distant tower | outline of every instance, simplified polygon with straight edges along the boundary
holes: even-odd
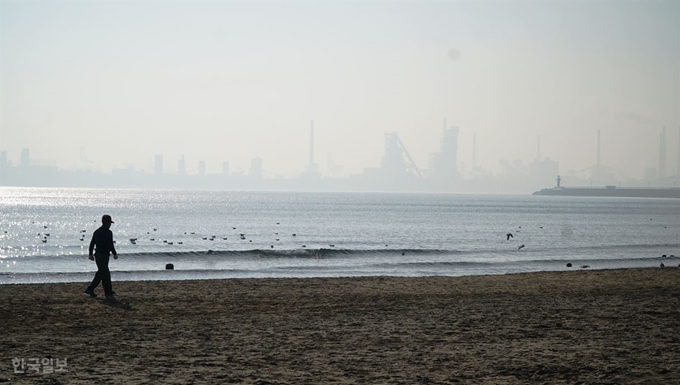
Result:
[[[258,158],[255,158],[251,159],[251,167],[249,172],[249,176],[251,177],[258,178],[262,178],[263,174],[263,163],[262,158],[256,157]]]
[[[24,148],[21,153],[19,166],[24,167],[28,167],[30,164],[30,159],[29,150],[28,148]]]
[[[476,162],[476,132],[473,132],[473,150],[472,169],[475,170],[476,170],[477,167]]]
[[[178,174],[181,175],[186,175],[186,164],[185,159],[183,154],[180,160],[178,160]]]
[[[315,121],[311,120],[310,133],[310,147],[309,162],[309,166],[310,170],[312,170],[314,166],[314,122]]]
[[[229,162],[225,161],[223,161],[222,166],[222,175],[227,176],[229,175]]]
[[[431,155],[430,166],[434,178],[443,181],[449,181],[456,180],[459,176],[457,165],[457,152],[459,128],[454,126],[449,128],[445,128],[443,137],[440,142],[440,151]]]
[[[540,162],[541,160],[541,139],[540,135],[538,135],[537,142],[537,161]]]
[[[199,161],[199,168],[198,175],[203,176],[205,176],[206,172],[206,164],[204,160],[200,160],[202,161]]]
[[[318,166],[315,162],[314,155],[314,122],[315,121],[311,120],[310,135],[310,144],[309,163],[308,167],[307,172],[310,175],[317,175],[318,173]]]
[[[678,145],[677,158],[678,156],[677,162],[677,166],[676,175],[680,176],[680,126],[678,129]]]
[[[561,187],[561,178],[558,174],[556,181],[557,183],[556,187],[559,188]]]
[[[601,143],[600,130],[598,130],[597,141],[597,153],[596,164],[598,168],[601,166]]]
[[[387,175],[401,177],[406,171],[406,165],[404,162],[402,149],[399,144],[400,141],[396,132],[385,132],[385,150],[383,159],[380,166]]]
[[[161,155],[155,155],[155,174],[157,175],[161,175],[163,172],[163,156]]]
[[[659,163],[659,178],[661,179],[667,177],[666,162],[666,128],[664,127],[660,135]]]

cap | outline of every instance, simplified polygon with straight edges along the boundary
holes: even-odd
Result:
[[[113,222],[111,216],[109,215],[103,215],[102,218],[102,223],[114,223],[116,222]]]

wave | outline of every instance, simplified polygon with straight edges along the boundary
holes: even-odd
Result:
[[[294,249],[276,250],[270,249],[232,250],[216,250],[169,252],[165,251],[161,252],[119,253],[120,258],[148,259],[155,258],[171,259],[174,258],[198,258],[202,259],[209,258],[322,258],[382,255],[453,255],[462,254],[462,252],[457,250],[425,249],[334,249],[322,248],[316,249],[312,248],[306,249]],[[72,259],[78,258],[82,259],[88,256],[87,255],[42,255],[19,257],[8,257],[3,259],[18,258],[26,260],[31,259],[59,258]]]
[[[617,252],[624,251],[628,253],[639,250],[641,254],[647,253],[649,249],[665,249],[668,256],[672,255],[671,250],[678,250],[676,258],[680,257],[680,243],[666,243],[664,244],[630,244],[535,247],[528,243],[519,253],[514,244],[507,248],[486,248],[467,250],[446,249],[400,248],[370,249],[317,248],[279,249],[221,250],[177,251],[156,251],[120,254],[121,258],[139,260],[161,259],[165,260],[190,259],[202,260],[211,259],[258,259],[299,258],[342,258],[396,256],[404,255],[409,256],[479,256],[483,258],[497,255],[517,257],[521,255],[529,256],[539,254],[553,255],[557,254],[556,258],[577,258],[573,255],[589,256],[603,255],[606,251]],[[18,257],[6,257],[0,256],[0,262],[14,259],[28,261],[32,260],[87,259],[87,254],[57,255],[44,255],[30,255]],[[648,259],[656,257],[642,257],[642,259]]]

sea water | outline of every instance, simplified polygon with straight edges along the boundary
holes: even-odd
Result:
[[[110,214],[115,222],[111,228],[120,258],[110,262],[113,280],[162,280],[219,278],[476,275],[580,269],[582,265],[594,269],[666,266],[678,267],[680,260],[680,201],[671,199],[558,197],[512,195],[250,192],[36,188],[6,188],[0,188],[0,283],[55,282],[82,282],[91,280],[97,265],[88,258],[88,247],[93,231],[100,226],[102,214]],[[174,270],[164,270],[167,263],[174,264]]]

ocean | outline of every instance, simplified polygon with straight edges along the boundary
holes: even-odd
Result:
[[[56,282],[86,282],[92,279],[97,266],[87,258],[89,241],[103,214],[110,214],[115,222],[111,228],[120,258],[109,263],[113,280],[167,280],[233,278],[386,276],[452,276],[571,270],[587,265],[591,269],[672,266],[680,265],[680,201],[671,199],[561,197],[521,195],[467,195],[445,194],[254,192],[144,190],[124,189],[5,188],[0,188],[0,284]],[[174,270],[165,270],[167,263],[174,264]]]

